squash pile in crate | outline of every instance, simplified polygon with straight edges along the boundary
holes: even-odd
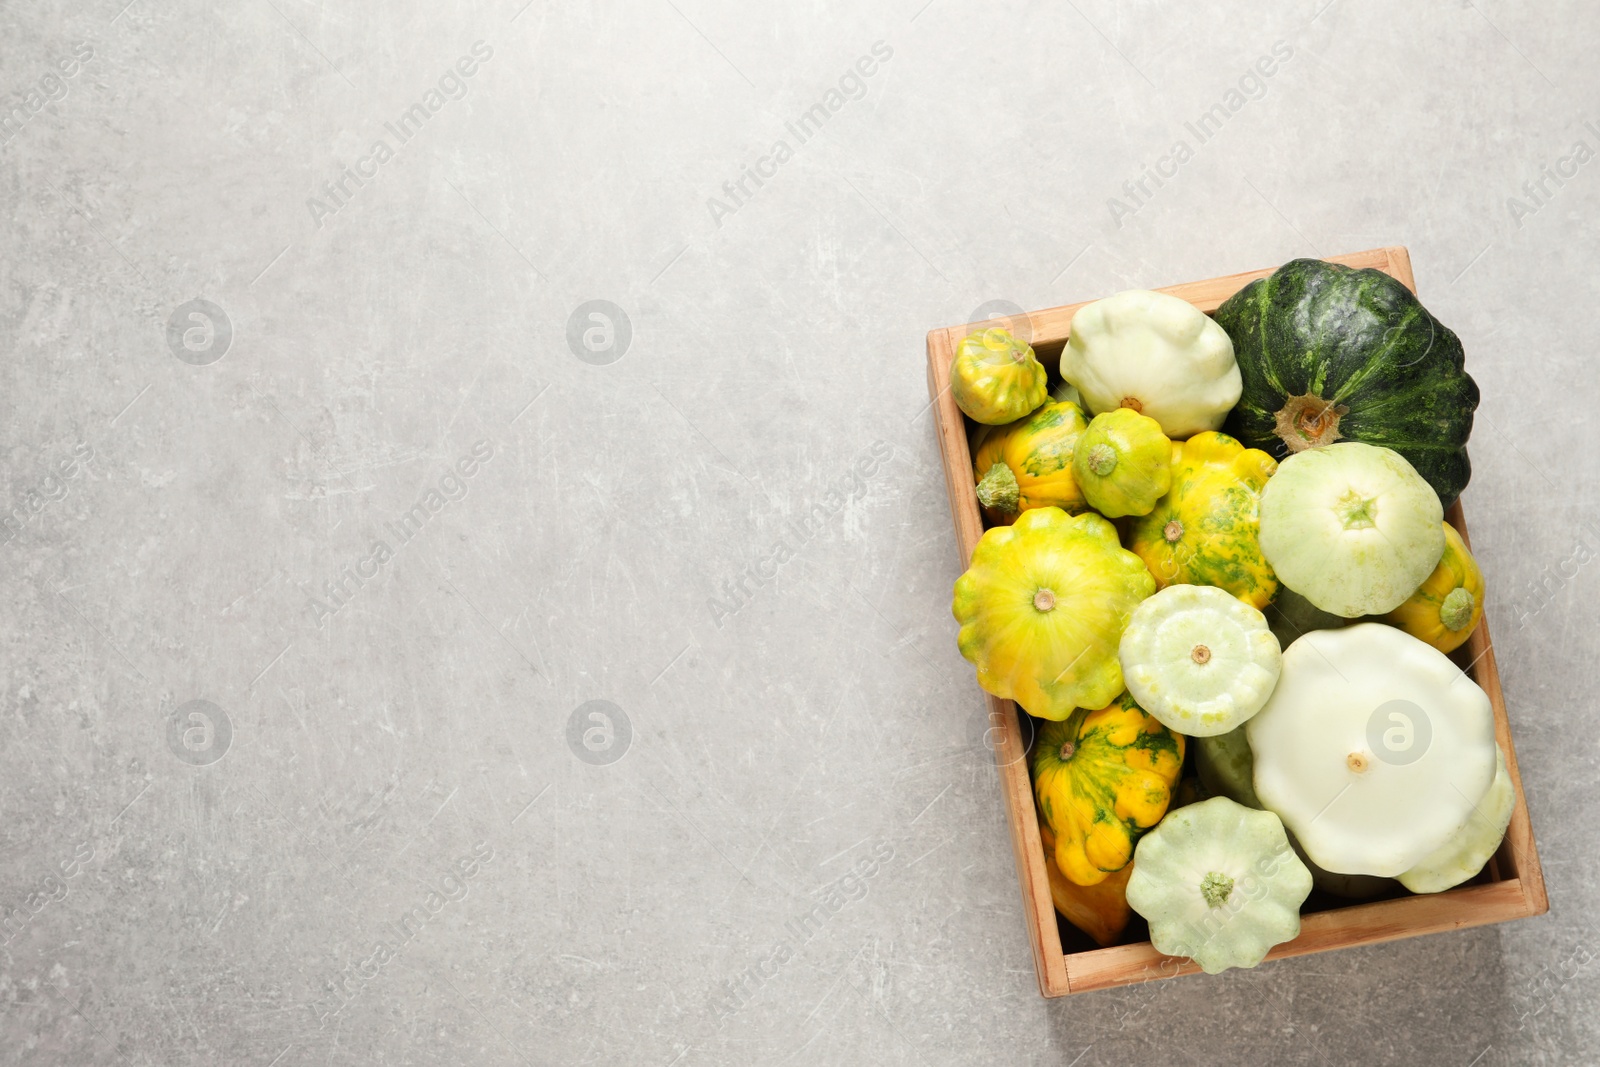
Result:
[[[984,688],[1042,721],[1029,759],[1056,910],[1101,945],[1116,944],[1135,912],[1146,919],[1157,951],[1192,958],[1207,972],[1254,965],[1300,930],[1300,910],[1314,888],[1342,897],[1441,892],[1475,876],[1500,844],[1516,802],[1487,696],[1450,658],[1482,618],[1484,579],[1461,538],[1442,518],[1471,476],[1465,448],[1478,398],[1458,340],[1398,281],[1379,271],[1298,259],[1235,293],[1210,317],[1179,297],[1134,290],[1083,306],[1074,316],[1055,385],[1029,345],[998,327],[975,332],[959,345],[950,368],[953,398],[975,423],[973,489],[988,525],[953,593],[960,648]]]

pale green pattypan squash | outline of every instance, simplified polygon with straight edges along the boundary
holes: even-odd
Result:
[[[1139,841],[1127,887],[1127,903],[1148,921],[1152,945],[1162,954],[1192,958],[1206,973],[1215,974],[1232,967],[1255,967],[1273,946],[1297,937],[1300,927],[1299,909],[1312,889],[1312,875],[1294,854],[1279,818],[1270,812],[1250,809],[1222,796],[1174,810]]]
[[[1494,779],[1485,797],[1474,807],[1467,824],[1445,843],[1415,866],[1400,875],[1398,881],[1416,894],[1440,892],[1469,880],[1479,872],[1498,848],[1504,837],[1515,806],[1516,796],[1502,752],[1497,752],[1497,767]]]
[[[1260,548],[1282,583],[1325,611],[1345,617],[1387,613],[1406,601],[1436,568],[1446,547],[1439,496],[1405,459],[1390,449],[1352,441],[1295,453],[1283,460],[1263,491],[1260,512]]]
[[[1254,788],[1264,807],[1277,813],[1314,863],[1333,873],[1395,877],[1415,867],[1454,836],[1488,792],[1497,765],[1493,716],[1488,696],[1441,651],[1382,623],[1360,623],[1342,629],[1311,631],[1283,652],[1280,679],[1265,706],[1244,726],[1254,760]]]
[[[1169,728],[1189,736],[1203,737],[1232,731],[1258,712],[1271,693],[1279,675],[1280,647],[1261,612],[1220,588],[1196,585],[1171,585],[1138,604],[1122,636],[1119,652],[1125,683],[1139,704]]]
[[[1085,305],[1075,313],[1060,363],[1061,376],[1080,391],[1090,411],[1097,414],[1126,407],[1155,419],[1169,438],[1183,439],[1205,430],[1217,430],[1240,397],[1243,383],[1228,334],[1195,306],[1179,298],[1151,291],[1131,290]]]

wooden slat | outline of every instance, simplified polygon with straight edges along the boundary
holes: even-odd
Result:
[[[1505,755],[1508,771],[1512,779],[1517,801],[1505,839],[1492,861],[1496,870],[1520,883],[1524,892],[1527,915],[1545,914],[1550,907],[1509,725],[1486,613],[1469,637],[1466,647],[1472,676],[1489,697],[1494,710],[1497,741]],[[1458,531],[1470,550],[1470,537],[1459,499],[1447,513],[1447,518]]]
[[[1488,695],[1495,713],[1497,739],[1505,753],[1518,800],[1506,838],[1490,868],[1492,881],[1438,894],[1363,904],[1306,915],[1298,939],[1277,947],[1268,958],[1273,959],[1501,921],[1547,912],[1548,901],[1523,792],[1485,617],[1468,641],[1469,673]],[[986,694],[1003,798],[1007,810],[1029,937],[1041,992],[1048,997],[1194,972],[1193,963],[1160,955],[1146,942],[1065,955],[1051,898],[1019,722],[1013,703]],[[971,323],[932,330],[927,337],[928,383],[962,566],[966,566],[984,529],[974,492],[966,423],[949,390],[949,362],[960,340],[984,323]],[[1275,271],[1275,267],[1159,289],[1182,298],[1209,313],[1246,284]],[[1409,254],[1402,246],[1331,257],[1331,262],[1385,271],[1416,292]],[[1027,313],[1034,346],[1052,346],[1066,340],[1073,316],[1088,301]],[[1467,537],[1459,501],[1449,511],[1449,520]]]
[[[1515,879],[1453,890],[1444,894],[1409,896],[1304,915],[1299,937],[1274,947],[1265,958],[1269,961],[1359,945],[1367,945],[1504,921],[1525,916],[1523,889]],[[1077,953],[1068,957],[1071,994],[1200,972],[1192,960],[1161,955],[1147,941]]]
[[[1246,272],[1224,277],[1164,287],[1155,290],[1185,299],[1208,314],[1215,311],[1225,300],[1250,282],[1274,273],[1275,267]],[[1376,268],[1390,274],[1415,291],[1408,254],[1404,248],[1384,248],[1346,255],[1329,257],[1329,261],[1357,268]],[[1028,313],[1029,328],[1032,332],[1032,344],[1039,346],[1065,340],[1069,335],[1072,316],[1090,300]],[[953,354],[957,345],[970,333],[994,323],[968,323],[930,332],[930,346],[933,333],[942,333],[949,352]],[[948,408],[960,416],[959,408],[952,401]],[[944,378],[948,384],[948,359]]]
[[[1021,737],[1014,703],[985,693],[985,702],[1006,808],[1026,918],[1026,924],[1040,988],[1047,997],[1068,993],[1066,963],[1048,883],[1045,857],[1034,810],[1025,752],[1027,741]],[[945,330],[934,330],[928,335],[929,387],[935,409],[939,442],[963,568],[967,566],[983,528],[970,475],[972,465],[964,419],[949,389],[949,365],[955,349]]]

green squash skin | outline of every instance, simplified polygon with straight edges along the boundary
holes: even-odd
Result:
[[[1291,450],[1277,431],[1276,415],[1290,397],[1310,395],[1348,409],[1338,422],[1338,438],[1388,447],[1405,457],[1434,489],[1447,509],[1471,478],[1466,446],[1480,394],[1475,381],[1463,370],[1464,356],[1459,338],[1430,314],[1403,284],[1379,270],[1351,268],[1314,259],[1299,259],[1246,286],[1218,308],[1214,317],[1231,338],[1243,380],[1242,398],[1227,420],[1226,432],[1282,460]]]

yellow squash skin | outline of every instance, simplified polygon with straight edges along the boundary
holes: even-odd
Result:
[[[1107,518],[1147,515],[1171,486],[1171,441],[1164,435],[1158,422],[1127,407],[1096,415],[1079,442],[1073,458],[1073,474],[1090,506]]]
[[[1037,408],[1046,398],[1046,370],[1038,361],[1032,348],[1002,328],[990,328],[969,334],[959,345],[950,367],[951,391],[959,407],[968,417],[981,424],[996,425],[1013,422]]]
[[[1087,506],[1071,470],[1074,446],[1087,426],[1086,418],[1077,403],[1051,400],[1026,417],[1010,425],[989,431],[979,444],[974,461],[974,476],[985,517],[993,524],[1009,524],[1019,512],[1052,505],[1073,514],[1085,510]]]
[[[1245,448],[1230,435],[1208,430],[1173,446],[1171,488],[1148,515],[1133,520],[1128,528],[1129,548],[1144,560],[1160,589],[1172,584],[1213,585],[1226,590],[1259,610],[1265,608],[1277,592],[1279,581],[1261,551],[1259,513],[1261,492],[1278,465],[1266,452]]]
[[[1130,864],[1138,838],[1160,820],[1170,805],[1184,759],[1185,739],[1143,711],[1130,695],[1125,693],[1100,710],[1079,709],[1068,721],[1042,724],[1031,761],[1035,798],[1044,819],[1056,837],[1055,863],[1067,880],[1079,886],[1095,886]]]
[[[1445,653],[1452,652],[1467,640],[1482,617],[1485,587],[1481,570],[1458,532],[1447,521],[1444,525],[1446,546],[1439,565],[1410,598],[1384,617],[1385,621]]]
[[[1070,516],[1058,507],[1042,507],[1023,512],[1013,525],[989,529],[976,545],[969,568],[954,584],[952,611],[960,626],[958,642],[961,653],[976,666],[978,682],[987,692],[1014,700],[1035,717],[1065,720],[1078,707],[1102,707],[1124,689],[1118,654],[1120,637],[1135,606],[1154,592],[1155,582],[1139,558],[1121,547],[1112,523],[1093,512]]]
[[[1126,886],[1133,869],[1132,862],[1093,886],[1080,886],[1068,880],[1060,871],[1055,862],[1056,837],[1041,814],[1039,824],[1046,860],[1047,873],[1053,902],[1056,910],[1074,926],[1090,936],[1098,945],[1105,947],[1116,943],[1131,919],[1132,911],[1126,900]]]

